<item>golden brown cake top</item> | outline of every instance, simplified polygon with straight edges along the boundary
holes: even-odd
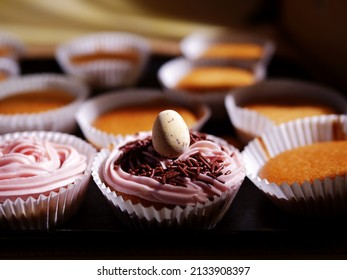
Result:
[[[332,107],[325,104],[315,102],[308,100],[303,99],[301,100],[281,100],[263,101],[251,103],[241,106],[244,108],[255,111],[271,120],[276,124],[278,124],[293,120],[300,118],[328,114],[333,114],[338,113]]]
[[[259,172],[259,177],[263,179],[267,179],[270,183],[273,182],[279,185],[285,182],[290,185],[297,181],[300,185],[305,181],[313,182],[316,178],[321,180],[327,177],[333,178],[338,175],[345,175],[347,172],[347,141],[345,140],[341,141],[320,142],[286,151],[270,159]]]
[[[193,69],[179,81],[175,88],[180,89],[194,91],[209,91],[218,90],[216,91],[231,89],[237,87],[245,86],[255,83],[255,77],[253,73],[247,70],[239,68],[233,67],[229,67],[208,66],[204,67],[197,67]]]
[[[216,43],[208,47],[202,54],[202,58],[220,58],[241,59],[259,59],[262,57],[264,50],[262,46],[258,44],[250,43],[239,43],[233,42],[235,43]]]
[[[11,55],[13,51],[11,47],[4,45],[0,45],[0,57],[5,57]]]
[[[2,71],[0,71],[0,81],[3,81],[7,79],[8,78],[8,74],[6,72]]]
[[[114,134],[120,134],[124,135],[129,134],[133,134],[142,131],[150,131],[152,128],[155,119],[160,112],[167,109],[171,109],[177,111],[183,118],[189,127],[196,122],[198,117],[190,110],[182,106],[177,106],[161,104],[156,104],[152,105],[146,104],[145,105],[141,104],[142,105],[138,105],[126,106],[121,108],[117,108],[109,111],[101,115],[95,119],[92,125],[96,128],[107,133]]]
[[[9,115],[13,114],[34,113],[39,113],[59,108],[66,105],[70,103],[75,99],[72,94],[66,92],[61,90],[51,89],[42,90],[23,92],[19,92],[13,95],[0,99],[0,114],[4,114]]]
[[[137,63],[139,59],[139,54],[134,50],[115,51],[101,50],[97,50],[97,51],[90,53],[78,54],[74,55],[70,58],[71,62],[72,63],[77,65],[96,61],[101,60],[120,60],[127,61],[133,63]]]

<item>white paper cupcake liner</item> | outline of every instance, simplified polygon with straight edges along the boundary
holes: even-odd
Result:
[[[305,182],[301,185],[297,183],[291,185],[284,183],[279,186],[259,177],[258,174],[261,169],[268,160],[280,153],[288,150],[322,141],[343,140],[347,139],[347,115],[329,115],[323,116],[311,117],[300,119],[280,125],[269,130],[260,137],[250,142],[246,147],[242,153],[246,164],[247,175],[254,184],[270,199],[277,205],[284,210],[293,213],[306,216],[327,216],[343,214],[347,214],[347,174],[344,176],[337,176],[333,179],[315,180],[313,183]]]
[[[20,73],[20,68],[17,62],[11,59],[5,58],[1,58],[0,56],[0,73],[4,73],[6,75],[6,79],[4,80],[10,79],[19,75]],[[0,78],[0,82],[2,82],[1,80]]]
[[[272,128],[276,125],[274,122],[265,116],[260,114],[256,111],[247,109],[242,107],[245,103],[258,101],[281,97],[290,100],[295,100],[295,98],[306,98],[315,102],[319,101],[324,105],[329,105],[339,114],[347,113],[347,101],[341,94],[331,89],[318,85],[310,83],[287,79],[274,79],[260,82],[255,85],[248,87],[236,89],[230,94],[225,97],[225,106],[230,120],[236,131],[239,138],[243,143],[247,143],[267,130]]]
[[[193,93],[186,90],[175,89],[175,88],[179,81],[193,69],[198,66],[230,66],[250,70],[254,74],[255,82],[262,81],[266,76],[266,69],[263,65],[257,64],[251,68],[240,66],[235,66],[234,64],[223,61],[216,62],[206,61],[191,61],[182,57],[178,57],[163,64],[158,71],[158,79],[164,88],[164,93],[176,95],[181,98],[187,98],[194,102],[198,101],[209,105],[212,111],[212,118],[220,119],[227,116],[224,104],[224,100],[227,94],[233,91],[234,89],[215,92]]]
[[[88,100],[81,106],[76,115],[76,120],[86,139],[96,147],[99,148],[107,147],[114,142],[118,143],[119,141],[123,139],[124,135],[119,134],[115,135],[104,132],[94,127],[92,124],[95,119],[102,114],[112,109],[120,108],[124,106],[133,105],[140,105],[153,101],[154,103],[163,100],[168,101],[174,105],[182,105],[192,110],[198,117],[198,119],[196,123],[190,127],[191,129],[198,130],[206,123],[210,116],[210,110],[207,106],[200,103],[192,102],[184,98],[180,99],[174,96],[165,96],[160,90],[150,89],[127,89],[129,90],[116,91],[103,94]]]
[[[23,54],[25,49],[24,45],[19,39],[14,36],[14,34],[2,31],[0,31],[0,47],[2,46],[9,47],[11,51],[10,53],[5,55],[4,57],[17,61]]]
[[[190,60],[227,60],[236,64],[247,67],[253,66],[258,63],[260,63],[265,66],[269,63],[275,51],[275,44],[271,40],[254,35],[237,33],[236,32],[232,33],[226,30],[222,30],[218,31],[198,31],[191,34],[185,37],[180,43],[180,48],[182,55]],[[202,57],[203,52],[210,46],[219,43],[247,43],[259,45],[263,48],[263,52],[262,56],[256,59],[234,58],[221,58],[207,59]]]
[[[219,221],[223,218],[235,197],[244,179],[244,175],[240,176],[240,180],[230,190],[219,197],[215,197],[212,201],[208,201],[205,205],[199,204],[192,206],[188,206],[184,208],[177,206],[173,209],[163,208],[159,211],[153,207],[145,207],[140,204],[134,204],[128,200],[124,201],[122,197],[117,195],[115,192],[105,185],[102,173],[102,169],[105,161],[110,153],[110,149],[102,149],[94,159],[92,170],[92,176],[94,181],[116,213],[117,217],[127,225],[134,228],[179,228],[210,229],[216,226]],[[131,136],[127,136],[117,146],[125,144]],[[241,155],[237,151],[238,160],[242,163]],[[213,138],[223,141],[218,138]]]
[[[114,32],[105,32],[101,33],[95,33],[80,37],[59,46],[56,51],[56,59],[64,71],[83,80],[90,85],[96,87],[105,88],[134,85],[138,80],[142,74],[149,60],[151,50],[149,43],[146,39],[130,33]],[[71,57],[77,54],[93,53],[101,49],[110,50],[120,50],[124,51],[136,49],[139,55],[139,60],[136,64],[122,60],[101,60],[80,65],[75,65],[70,61]]]
[[[91,145],[80,139],[72,135],[55,132],[34,131],[32,132],[22,132],[10,134],[6,134],[0,137],[4,141],[17,138],[23,136],[35,136],[43,139],[47,139],[53,142],[71,145],[81,153],[87,156],[87,167],[82,177],[71,184],[67,186],[62,186],[58,191],[51,191],[48,196],[41,194],[38,198],[30,197],[26,199],[18,198],[14,200],[6,199],[0,206],[0,225],[7,228],[16,229],[38,229],[47,230],[57,226],[69,219],[77,210],[82,202],[90,179],[92,161],[97,151]]]
[[[87,97],[89,93],[89,89],[81,82],[67,76],[56,74],[32,74],[11,79],[0,83],[0,98],[16,95],[17,93],[28,92],[34,90],[40,90],[53,88],[65,91],[76,97],[75,100],[67,105],[56,109],[40,113],[24,114],[16,114],[10,115],[0,114],[0,134],[21,131],[43,130],[48,131],[69,132],[73,132],[76,127],[75,114],[78,108]]]

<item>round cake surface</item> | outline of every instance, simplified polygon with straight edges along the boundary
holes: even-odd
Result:
[[[253,73],[249,71],[240,68],[230,67],[211,67],[197,67],[193,69],[186,75],[177,83],[176,88],[179,89],[193,91],[217,91],[226,90],[238,87],[250,85],[255,82],[255,78]]]
[[[258,44],[246,43],[216,43],[209,46],[202,54],[202,58],[220,58],[241,59],[259,59],[263,56],[264,51],[262,46]]]
[[[276,124],[278,124],[293,120],[300,118],[320,115],[329,114],[333,114],[337,112],[330,106],[323,104],[313,103],[309,101],[290,101],[278,100],[276,101],[267,101],[250,104],[241,107],[251,110],[253,110],[266,117],[273,121]]]
[[[0,44],[0,57],[5,57],[11,55],[13,52],[12,48],[8,46],[5,45],[1,46]]]
[[[70,59],[72,64],[83,64],[97,61],[102,60],[120,60],[127,61],[133,63],[137,63],[139,60],[139,54],[134,50],[135,51],[130,50],[118,51],[98,50],[98,51],[90,53],[84,53],[73,55]]]
[[[347,141],[332,141],[330,142],[320,142],[290,150],[283,152],[272,158],[267,162],[259,172],[259,177],[275,183],[280,186],[283,183],[287,183],[290,185],[296,182],[300,184],[307,181],[312,183],[315,179],[323,180],[323,179],[328,177],[332,178],[338,176],[338,175],[343,176],[347,173]]]
[[[40,194],[47,194],[50,192],[73,183],[82,176],[87,167],[86,156],[80,153],[73,147],[67,144],[60,144],[36,137],[22,137],[10,140],[2,140],[0,143],[0,202],[4,202],[7,199],[15,199],[19,197],[24,199],[30,196],[37,198]]]
[[[242,181],[245,175],[245,170],[238,151],[224,141],[220,141],[208,135],[197,133],[191,133],[191,144],[185,152],[176,158],[171,159],[159,155],[153,148],[150,132],[139,135],[134,135],[123,145],[113,150],[107,158],[102,170],[105,184],[126,200],[131,200],[133,204],[140,203],[145,206],[163,207],[171,208],[178,205],[184,207],[190,205],[203,204],[215,197],[232,190]]]
[[[48,89],[46,90],[39,90],[24,92],[19,92],[15,94],[0,99],[0,114],[4,114],[9,115],[14,114],[39,113],[47,111],[56,109],[69,104],[75,99],[72,94],[68,93],[64,91],[53,89]]]
[[[127,106],[115,109],[105,113],[96,118],[92,125],[96,128],[102,131],[112,134],[123,134],[121,135],[133,134],[139,131],[147,131],[151,130],[155,119],[159,112],[169,108],[174,110],[178,112],[183,118],[189,127],[190,126],[197,122],[197,116],[189,109],[184,107],[165,105],[157,104],[159,105],[151,105],[141,106],[137,105],[131,106]]]
[[[3,81],[7,79],[8,78],[8,74],[6,72],[2,71],[0,71],[0,81]]]

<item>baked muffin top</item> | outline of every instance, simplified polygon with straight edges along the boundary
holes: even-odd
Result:
[[[8,74],[6,72],[2,71],[0,71],[0,81],[3,81],[7,79],[8,78]]]
[[[202,67],[197,67],[193,69],[186,75],[180,80],[176,86],[177,89],[187,90],[192,91],[225,90],[237,87],[246,86],[255,83],[255,77],[253,73],[245,69],[233,67],[204,66]]]
[[[25,92],[19,92],[1,99],[0,100],[0,114],[4,114],[9,115],[14,114],[37,113],[45,112],[45,111],[57,109],[70,103],[74,100],[74,96],[67,92],[61,90],[55,89],[47,89],[43,90],[37,90]]]
[[[265,164],[259,172],[259,177],[275,183],[279,185],[285,182],[290,185],[296,182],[301,184],[305,181],[312,182],[316,179],[322,180],[327,177],[332,178],[339,175],[342,176],[347,173],[347,140],[336,141],[320,142],[305,146],[300,147],[283,152],[272,158]]]
[[[119,108],[114,109],[104,113],[95,119],[92,125],[96,128],[110,134],[121,134],[123,135],[136,133],[140,131],[148,131],[152,129],[153,123],[159,112],[160,112],[168,108],[172,109],[178,112],[184,119],[188,126],[192,126],[196,122],[198,117],[190,110],[182,106],[176,106],[161,104],[156,104],[143,106],[143,104],[139,105],[131,105]]]
[[[251,110],[253,110],[262,115],[268,118],[276,124],[278,124],[293,120],[300,118],[320,115],[327,114],[333,114],[337,112],[331,106],[324,104],[310,101],[310,100],[299,99],[295,100],[289,100],[275,99],[273,100],[267,100],[246,104],[241,107]]]
[[[243,43],[227,42],[225,43],[216,43],[208,47],[202,54],[201,58],[219,58],[240,59],[260,59],[264,53],[264,49],[261,45],[252,43]]]
[[[80,65],[101,60],[116,60],[127,61],[133,63],[137,63],[139,60],[139,53],[134,50],[115,51],[101,50],[97,50],[97,51],[89,53],[84,53],[73,55],[70,59],[72,64],[79,65]]]

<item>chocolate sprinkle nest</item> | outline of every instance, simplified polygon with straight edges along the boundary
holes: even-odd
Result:
[[[183,160],[172,160],[162,157],[153,149],[151,136],[147,138],[130,142],[120,148],[122,153],[115,163],[115,166],[120,165],[123,170],[133,175],[150,177],[163,184],[169,184],[177,186],[184,186],[183,181],[187,177],[194,181],[200,174],[205,174],[211,178],[222,183],[225,183],[217,178],[223,174],[222,170],[224,167],[223,161],[219,160],[211,160],[205,157],[199,152],[190,155],[189,159]],[[206,140],[206,135],[201,133],[192,133],[191,131],[190,136],[191,144],[201,140]],[[165,167],[159,162],[165,162]],[[198,181],[203,181],[200,177]],[[207,181],[204,183],[212,183]]]

